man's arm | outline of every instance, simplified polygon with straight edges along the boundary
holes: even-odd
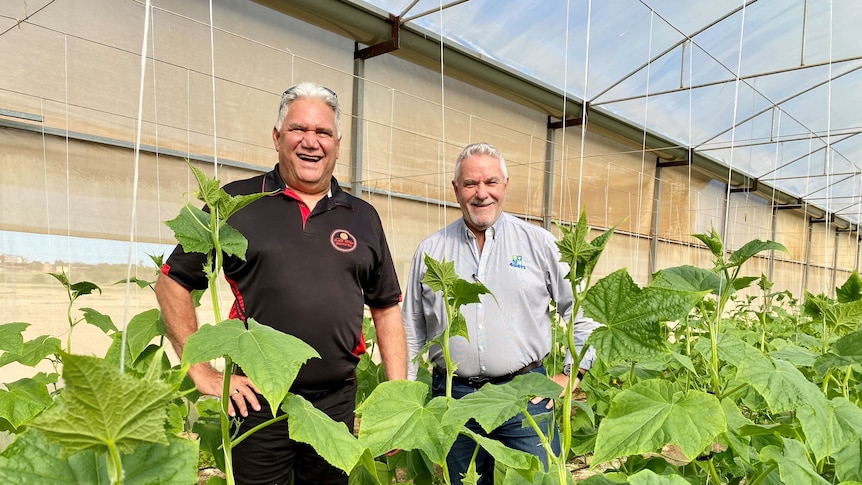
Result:
[[[381,351],[381,355],[388,380],[402,380],[407,378],[407,354],[405,333],[400,310],[398,304],[384,308],[370,308],[371,316],[376,329],[377,338]]]
[[[189,337],[197,330],[198,324],[190,290],[163,273],[160,273],[155,286],[155,292],[169,339],[177,354],[181,359],[184,346]],[[188,372],[200,393],[218,397],[222,395],[224,381],[222,372],[215,369],[207,362],[202,362],[191,365]],[[246,399],[256,411],[260,409],[255,393],[256,389],[250,381],[245,376],[231,376],[232,399],[229,414],[234,415],[234,404],[243,416],[247,416],[247,408]]]

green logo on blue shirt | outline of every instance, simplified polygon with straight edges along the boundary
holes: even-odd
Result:
[[[522,256],[518,255],[513,255],[509,265],[510,266],[514,268],[522,269],[526,269],[526,267],[523,263],[523,259]]]

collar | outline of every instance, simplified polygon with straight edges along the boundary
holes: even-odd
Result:
[[[288,188],[286,184],[283,180],[278,169],[277,163],[272,170],[265,174],[262,185],[263,192],[276,193],[272,195],[284,194]],[[340,205],[344,205],[352,208],[353,204],[351,202],[350,197],[340,186],[336,178],[332,175],[329,191],[325,199]]]
[[[496,222],[485,231],[485,236],[486,240],[495,240],[498,234],[500,234],[505,224],[505,218],[508,215],[504,212],[501,212],[500,216]],[[466,239],[476,239],[476,235],[472,231],[467,225],[462,217],[463,228]]]

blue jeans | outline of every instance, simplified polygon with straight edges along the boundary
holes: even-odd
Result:
[[[520,450],[537,456],[547,469],[548,463],[548,455],[538,435],[531,426],[523,427],[524,413],[519,413],[491,432],[486,433],[477,422],[472,419],[466,423],[466,427],[477,434],[497,440],[510,448]],[[467,471],[477,444],[473,439],[463,435],[459,435],[449,452],[446,459],[452,485],[461,485],[463,474]],[[493,485],[495,459],[483,449],[479,449],[476,459],[476,470],[481,477],[477,485]],[[551,446],[555,454],[559,454],[560,446],[559,434],[555,420],[545,419],[539,422],[545,436],[552,436]],[[432,392],[434,397],[445,395],[445,374],[435,370],[432,381]],[[453,381],[452,386],[452,397],[457,399],[479,390],[469,385]],[[527,403],[527,410],[532,417],[553,411],[546,409],[547,399],[537,404]],[[531,371],[546,374],[545,368],[541,366]]]

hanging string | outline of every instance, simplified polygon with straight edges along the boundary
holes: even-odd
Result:
[[[826,178],[826,198],[825,203],[826,211],[825,215],[826,219],[824,226],[824,268],[829,260],[829,215],[832,210],[832,203],[831,199],[832,189],[832,163],[834,155],[831,145],[831,100],[832,96],[833,40],[832,30],[833,24],[833,2],[829,1],[829,28],[827,32],[829,40],[828,45],[829,58],[828,65],[827,84],[826,141],[824,167],[824,171]],[[824,294],[830,294],[828,281],[831,279],[826,277],[829,272],[824,269],[824,274],[823,283]],[[837,253],[838,249],[838,242],[836,238],[834,251]],[[836,272],[838,268],[833,265],[832,272]]]
[[[692,223],[693,217],[691,209],[692,203],[692,177],[693,153],[692,149],[693,143],[693,76],[694,69],[693,62],[694,41],[688,37],[688,43],[689,47],[688,52],[689,57],[688,74],[688,127],[687,156],[689,159],[687,165],[687,182],[686,203],[684,206],[689,211],[684,220],[687,222],[687,233],[685,236],[689,242],[686,246],[687,257],[690,264],[695,265],[693,258],[694,254],[692,240],[690,235],[694,233],[695,228]],[[699,195],[696,191],[695,198]],[[653,236],[658,238],[658,233]]]
[[[446,186],[445,176],[446,158],[446,123],[445,108],[446,104],[445,97],[444,50],[444,29],[443,0],[439,0],[438,4],[440,23],[440,30],[439,34],[440,42],[440,68],[441,112],[441,138],[440,145],[441,149],[438,159],[439,172],[441,176],[438,182],[439,190],[438,217],[438,227],[442,227],[445,223],[445,190],[442,188]]]
[[[567,0],[566,5],[563,63],[562,118],[560,153],[560,186],[559,209],[559,220],[564,221],[564,201],[566,192],[565,185],[567,170],[566,142],[568,97],[568,75],[569,23],[571,6],[570,5],[570,0]],[[551,181],[548,188],[552,188],[554,184]],[[582,99],[586,101],[586,90]],[[587,43],[589,39],[589,35],[587,35]],[[576,212],[575,217],[578,217]]]
[[[581,205],[581,200],[583,181],[584,177],[585,153],[588,119],[588,112],[587,107],[589,80],[591,25],[591,10],[592,0],[587,1],[587,13],[586,36],[584,71],[584,90],[582,98],[582,115],[579,166],[579,173],[577,189],[577,197],[574,209],[575,217],[579,217]],[[566,43],[568,46],[568,24],[569,18],[568,11],[570,2],[567,2],[567,38]],[[565,120],[563,126],[563,141],[565,149]]]
[[[127,339],[127,334],[124,323],[128,321],[128,311],[130,294],[132,265],[135,247],[137,201],[138,197],[140,149],[141,139],[145,82],[146,77],[147,45],[149,34],[151,7],[150,0],[146,0],[144,24],[141,54],[141,69],[138,110],[136,124],[136,129],[134,153],[134,175],[132,191],[132,203],[130,237],[127,265],[126,292],[122,323],[122,332],[120,356],[120,372],[124,373]]]
[[[209,21],[211,56],[211,77],[212,97],[213,119],[213,168],[214,178],[218,179],[218,144],[216,114],[216,87],[215,64],[214,33],[213,10],[212,0],[209,0]],[[214,207],[212,210],[216,210]]]
[[[646,166],[647,140],[648,130],[647,132],[650,85],[650,71],[652,62],[648,62],[646,66],[646,86],[644,100],[643,135],[642,139],[641,160],[641,168],[638,176],[637,201],[637,209],[636,214],[642,214],[643,194],[643,183]],[[634,258],[634,268],[641,268],[639,263],[641,238],[639,236],[639,221],[637,218],[634,222],[635,245]],[[654,9],[650,9],[650,26],[649,31],[648,54],[647,59],[652,59],[652,45],[655,13]],[[658,233],[653,236],[658,238]]]

